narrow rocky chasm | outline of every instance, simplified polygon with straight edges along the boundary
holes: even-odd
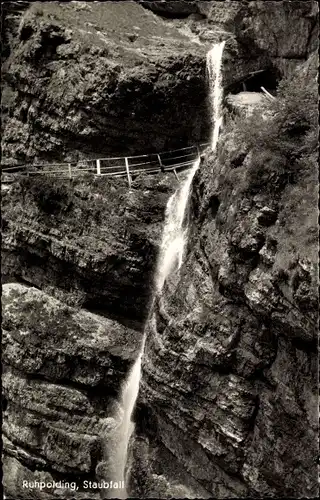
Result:
[[[221,69],[223,121],[215,151],[205,150],[191,184],[184,223],[189,225],[179,272],[169,272],[161,285],[161,295],[153,295],[168,200],[183,184],[190,171],[137,176],[129,189],[126,178],[85,175],[69,180],[44,176],[18,177],[2,186],[2,246],[3,482],[6,498],[13,500],[92,499],[127,497],[138,498],[312,498],[317,496],[318,377],[317,372],[318,270],[317,189],[317,124],[318,10],[315,2],[143,1],[105,2],[9,2],[3,10],[2,165],[29,163],[42,167],[53,162],[153,153],[210,141],[215,124],[210,104],[206,55],[213,45],[225,41]],[[118,487],[119,434],[128,422],[122,393],[141,354],[139,391],[128,432],[123,486]]]

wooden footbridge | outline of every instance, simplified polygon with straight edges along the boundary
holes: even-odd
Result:
[[[200,154],[209,146],[209,142],[174,150],[158,153],[133,156],[118,157],[91,159],[87,159],[76,162],[57,163],[47,164],[27,164],[12,166],[1,165],[2,177],[2,183],[9,183],[13,182],[22,176],[26,176],[30,177],[43,175],[51,177],[70,179],[87,174],[100,177],[100,176],[117,177],[123,176],[127,177],[129,187],[134,178],[142,174],[153,174],[161,172],[173,172],[178,178],[178,171],[184,170],[191,167]]]

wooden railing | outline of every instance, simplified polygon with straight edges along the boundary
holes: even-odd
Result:
[[[117,157],[89,159],[73,162],[46,164],[27,164],[12,166],[1,165],[3,182],[7,183],[12,182],[22,176],[26,176],[31,177],[41,175],[52,177],[69,179],[89,173],[95,176],[106,176],[113,177],[126,176],[130,187],[133,178],[140,174],[149,174],[172,171],[178,177],[177,171],[191,167],[196,159],[210,143],[203,143],[201,144],[164,152],[134,156]]]

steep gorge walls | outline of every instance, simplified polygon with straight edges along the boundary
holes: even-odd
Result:
[[[86,179],[75,179],[71,181],[33,178],[12,184],[8,191],[3,192],[2,207],[2,277],[5,282],[18,281],[34,286],[73,306],[85,307],[141,329],[148,311],[152,282],[161,234],[165,208],[168,198],[178,184],[173,175],[145,176],[134,181],[129,192],[126,179],[95,179],[91,175]]]
[[[179,281],[167,280],[164,306],[155,310],[156,321],[147,341],[140,398],[135,416],[136,432],[130,490],[140,497],[176,497],[315,496],[315,449],[317,425],[315,376],[316,364],[314,324],[316,319],[316,191],[314,141],[304,109],[308,109],[308,98],[300,93],[314,79],[312,61],[298,69],[302,79],[291,91],[291,112],[300,111],[296,118],[285,123],[286,139],[297,144],[285,160],[273,142],[265,152],[266,136],[260,133],[262,111],[250,122],[227,118],[217,155],[208,155],[195,178],[192,199],[189,242]],[[137,353],[137,347],[150,303],[150,291],[167,200],[177,185],[174,176],[138,179],[129,193],[126,182],[85,179],[69,182],[18,182],[5,191],[3,199],[4,349],[5,426],[4,430],[6,493],[13,499],[29,497],[21,488],[22,480],[106,479],[110,464],[104,462],[106,442],[119,422],[112,418],[119,410],[119,390]],[[46,160],[152,149],[184,144],[210,136],[206,97],[205,52],[212,41],[233,35],[225,48],[224,81],[227,91],[257,70],[296,66],[303,62],[314,42],[314,13],[302,6],[301,15],[279,18],[276,49],[268,32],[270,17],[245,40],[245,28],[233,34],[237,11],[226,2],[201,2],[216,13],[206,26],[194,19],[201,42],[197,43],[177,28],[132,3],[116,28],[97,6],[76,2],[68,5],[44,3],[30,7],[21,21],[19,36],[10,40],[10,54],[4,66],[7,92],[4,143],[5,161]],[[110,19],[124,8],[115,3],[107,6]],[[148,47],[135,35],[145,28],[148,34]],[[77,499],[98,498],[97,493],[80,491]],[[284,45],[290,33],[295,60]],[[275,139],[278,129],[267,120],[268,132]],[[40,500],[52,498],[52,490],[35,495]],[[309,36],[300,36],[303,22]],[[271,3],[248,2],[252,7]],[[260,141],[253,148],[251,136]]]
[[[109,319],[70,307],[38,290],[18,283],[3,285],[2,309],[3,319],[2,357],[3,369],[2,379],[4,400],[3,425],[3,482],[7,499],[42,499],[63,498],[100,499],[99,491],[84,491],[82,481],[95,481],[108,466],[105,462],[105,445],[119,423],[112,417],[122,410],[118,404],[119,387],[137,354],[138,342],[137,332]],[[45,488],[25,488],[24,482],[42,481],[46,484]],[[71,484],[76,482],[79,490],[61,486],[61,482]],[[55,480],[57,487],[51,486]]]
[[[130,2],[72,2],[68,3],[46,2],[31,4],[22,16],[17,36],[12,42],[10,54],[3,67],[7,115],[3,139],[4,162],[62,159],[104,155],[139,153],[182,147],[205,139],[206,123],[204,58],[205,49],[173,27],[169,27],[159,18],[136,3]]]
[[[168,280],[161,306],[156,308],[154,321],[149,330],[143,362],[141,392],[136,414],[137,436],[134,451],[135,466],[131,490],[142,496],[166,498],[175,497],[225,498],[252,497],[313,497],[317,495],[317,447],[318,425],[317,389],[318,241],[317,218],[318,185],[317,180],[317,76],[318,58],[315,54],[295,72],[293,79],[280,84],[276,99],[259,109],[251,116],[227,120],[215,155],[209,154],[195,177],[192,204],[193,216],[187,255],[179,279]]]

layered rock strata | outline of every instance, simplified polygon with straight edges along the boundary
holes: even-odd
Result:
[[[81,2],[61,3],[41,2],[31,4],[21,18],[18,36],[12,41],[10,54],[3,67],[6,112],[3,139],[4,162],[8,163],[30,161],[73,159],[81,157],[134,154],[172,149],[203,141],[206,134],[206,97],[204,56],[206,47],[197,45],[189,38],[134,2]]]
[[[317,490],[317,303],[318,248],[317,243],[317,183],[316,150],[298,166],[290,160],[290,168],[285,166],[285,158],[251,150],[243,136],[239,143],[236,124],[230,123],[222,134],[216,154],[207,157],[195,177],[187,257],[179,273],[167,283],[148,324],[140,398],[137,411],[138,429],[133,463],[137,465],[132,476],[132,491],[146,497],[198,497],[213,498],[266,497],[314,497]],[[314,77],[315,71],[310,73],[310,63],[298,73],[301,77],[300,85]],[[271,118],[265,108],[265,124]]]
[[[3,307],[3,356],[3,385],[5,406],[3,415],[4,457],[4,487],[9,498],[62,498],[94,498],[100,498],[98,492],[85,490],[82,482],[99,479],[99,471],[111,456],[108,442],[114,434],[119,423],[121,411],[118,404],[120,387],[139,349],[139,337],[136,332],[109,319],[69,307],[37,289],[17,284],[4,284],[2,301]],[[69,488],[25,488],[23,482],[43,481],[50,484],[54,481],[76,482],[79,488],[78,493]],[[103,479],[108,480],[113,479],[106,475]]]
[[[125,322],[134,322],[136,328],[141,329],[148,311],[165,207],[170,194],[178,183],[173,174],[145,176],[133,182],[131,191],[125,179],[109,180],[90,176],[85,180],[76,178],[70,183],[63,180],[43,180],[38,177],[12,184],[9,190],[3,193],[2,212],[2,269],[4,282],[19,281],[33,285],[72,305],[82,306]]]
[[[195,180],[187,258],[178,278],[167,283],[162,302],[157,302],[149,325],[140,396],[136,413],[136,441],[131,450],[132,468],[131,494],[143,497],[179,497],[316,496],[316,332],[317,281],[316,180],[315,167],[296,183],[284,182],[283,161],[279,157],[275,172],[267,155],[260,163],[225,129],[216,157],[208,155]],[[120,386],[135,356],[148,312],[165,206],[177,183],[173,176],[137,179],[129,192],[126,180],[82,179],[71,181],[18,182],[3,193],[4,350],[5,411],[4,415],[5,487],[10,498],[30,498],[21,487],[22,479],[90,479],[108,477],[108,456],[104,447],[116,427]],[[275,81],[301,63],[315,46],[317,13],[312,2],[198,2],[187,5],[173,7],[166,22],[132,2],[52,4],[48,2],[30,7],[19,24],[13,23],[18,36],[10,37],[5,72],[4,154],[7,162],[72,159],[106,154],[150,151],[189,144],[205,138],[210,128],[206,103],[205,51],[215,41],[227,39],[224,63],[224,89],[235,92],[258,71],[250,90],[259,90],[267,77]],[[97,494],[80,491],[77,498],[97,498]],[[184,17],[190,7],[193,17],[175,22],[174,16]],[[51,498],[51,492],[45,491],[36,498]]]

